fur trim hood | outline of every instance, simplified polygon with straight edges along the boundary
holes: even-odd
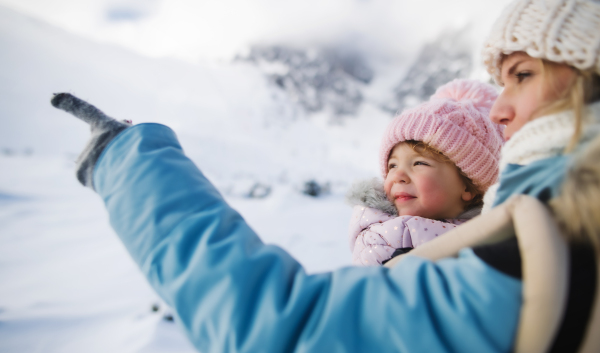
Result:
[[[398,214],[397,210],[393,203],[387,199],[384,189],[383,182],[377,178],[372,178],[374,179],[362,180],[354,183],[350,188],[346,196],[346,202],[352,206],[358,205],[376,209],[391,216],[397,216]]]

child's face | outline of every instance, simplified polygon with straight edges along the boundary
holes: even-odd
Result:
[[[395,205],[398,210],[399,215],[405,215],[418,216],[433,219],[449,219],[454,218],[464,211],[464,202],[471,200],[474,195],[466,191],[466,186],[460,177],[457,167],[450,163],[440,162],[433,158],[424,156],[418,153],[410,146],[405,143],[400,143],[393,148],[388,161],[388,174],[384,183],[384,188],[387,196]]]
[[[502,63],[501,78],[504,84],[504,88],[491,109],[490,118],[494,123],[505,125],[504,136],[506,141],[529,121],[535,118],[534,113],[546,104],[560,97],[575,75],[574,71],[567,65],[555,65],[551,80],[544,80],[543,64],[540,60],[518,51],[506,57]]]

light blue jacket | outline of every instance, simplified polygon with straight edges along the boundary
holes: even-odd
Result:
[[[198,350],[204,352],[504,352],[512,350],[521,303],[522,282],[490,267],[476,256],[471,249],[464,249],[459,257],[433,262],[410,255],[393,269],[381,267],[350,267],[327,273],[307,275],[301,265],[280,247],[264,244],[239,214],[228,205],[216,189],[184,154],[173,131],[159,124],[141,124],[127,129],[115,138],[104,151],[97,164],[94,175],[94,187],[105,202],[113,227],[153,287],[176,312],[179,321]]]

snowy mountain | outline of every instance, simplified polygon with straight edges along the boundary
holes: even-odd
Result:
[[[188,152],[207,173],[223,183],[223,190],[236,190],[235,180],[250,179],[270,184],[286,179],[296,186],[313,179],[326,179],[331,182],[349,183],[357,174],[368,175],[377,173],[375,158],[381,132],[388,120],[388,115],[373,107],[353,108],[357,118],[342,127],[329,125],[330,117],[326,112],[295,121],[296,117],[305,115],[288,95],[267,81],[256,66],[237,63],[199,63],[195,65],[172,59],[151,59],[137,55],[115,46],[84,40],[58,29],[4,9],[0,14],[0,45],[7,54],[0,57],[1,70],[0,77],[5,84],[0,100],[0,149],[47,154],[76,154],[87,139],[87,130],[84,124],[65,116],[47,104],[52,92],[68,91],[96,105],[113,117],[132,119],[134,123],[157,122],[169,125],[178,133]],[[238,160],[235,164],[223,161]],[[64,137],[64,131],[72,132]],[[368,132],[362,126],[369,126]]]
[[[456,31],[447,31],[441,34],[434,42],[424,45],[413,64],[409,68],[405,76],[393,90],[393,98],[383,104],[382,108],[392,113],[400,112],[406,108],[414,106],[429,99],[439,86],[458,78],[468,78],[473,68],[472,60],[474,49],[467,37],[468,28]]]
[[[324,112],[331,115],[330,121],[340,123],[347,117],[358,115],[363,104],[373,104],[392,116],[406,108],[414,106],[429,99],[438,87],[454,79],[470,77],[473,69],[474,48],[469,39],[469,26],[458,30],[446,30],[434,41],[423,46],[399,81],[370,95],[370,100],[365,100],[365,91],[372,91],[371,83],[379,75],[388,75],[390,70],[374,69],[366,53],[331,48],[327,49],[317,48],[302,49],[279,45],[265,46],[252,46],[247,55],[240,55],[235,60],[255,64],[273,86],[283,91],[292,102],[301,107],[303,112],[309,114]]]
[[[248,55],[239,57],[236,59],[253,63],[267,76],[272,83],[287,93],[294,103],[298,104],[308,113],[312,113],[324,111],[331,114],[333,118],[345,115],[356,115],[364,99],[361,90],[372,81],[374,74],[373,70],[367,63],[364,57],[355,52],[348,53],[338,49],[312,49],[306,50],[274,45],[276,46],[252,46]]]

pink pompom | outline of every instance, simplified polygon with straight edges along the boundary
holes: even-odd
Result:
[[[452,99],[458,102],[465,101],[469,101],[479,110],[490,110],[498,95],[497,91],[492,85],[478,81],[463,79],[456,79],[437,89],[436,93],[432,96],[430,100],[439,99]]]

